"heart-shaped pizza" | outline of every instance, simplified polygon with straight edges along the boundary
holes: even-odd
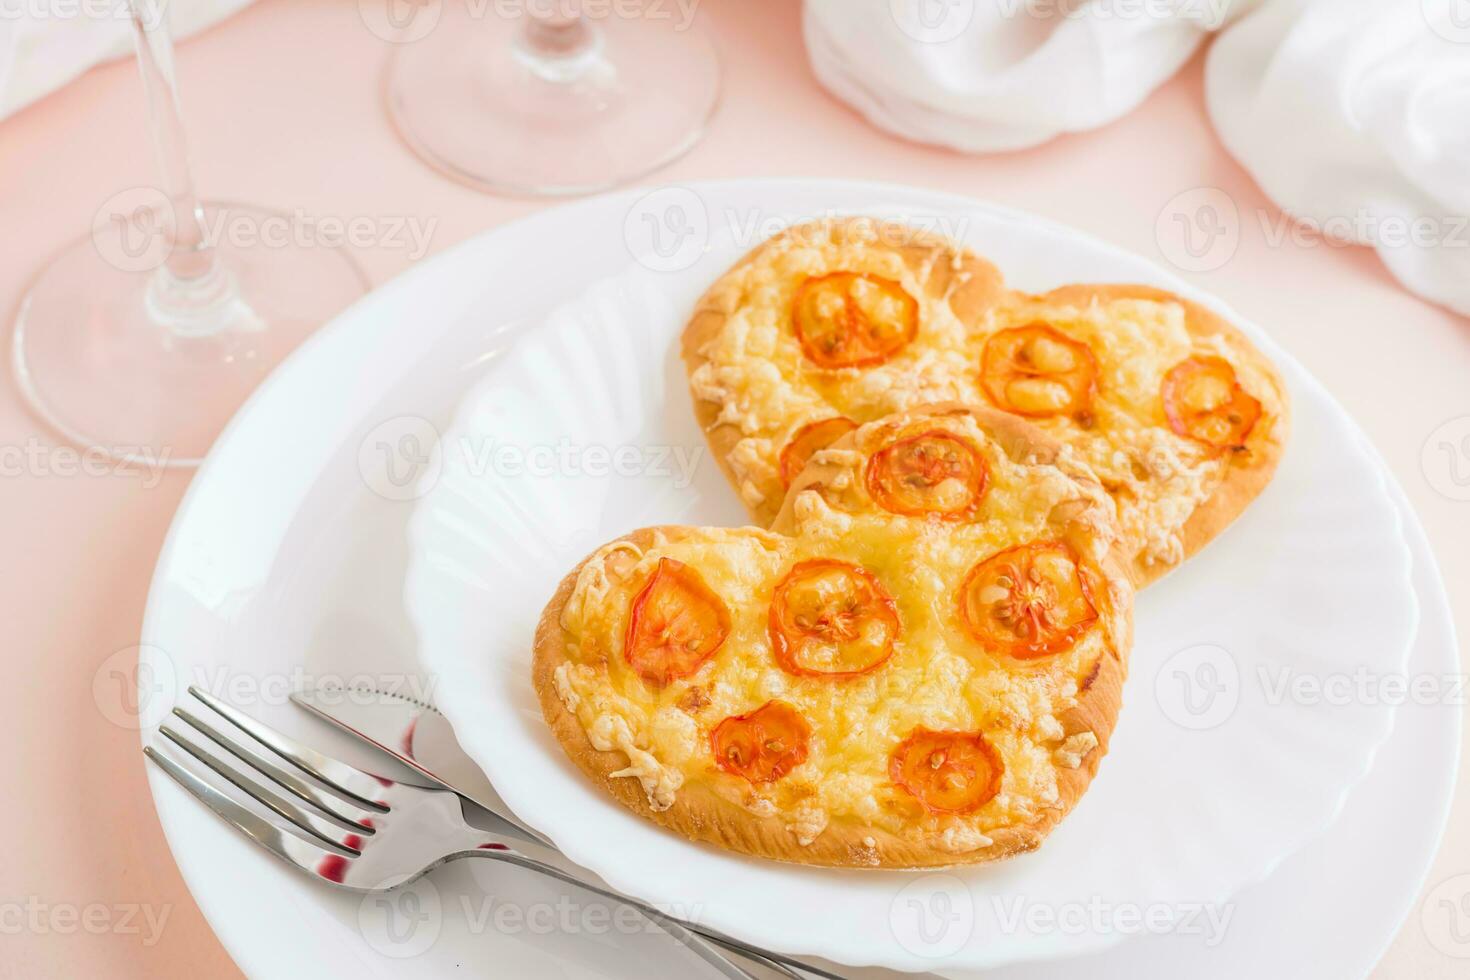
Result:
[[[813,452],[792,482],[772,529],[664,527],[636,531],[599,549],[566,577],[545,611],[535,639],[533,680],[547,721],[570,758],[624,806],[690,838],[769,858],[834,867],[928,867],[995,860],[1034,848],[1075,804],[1096,771],[1117,717],[1131,636],[1132,595],[1110,497],[1072,451],[1014,414],[950,404],[921,407],[859,426]],[[876,335],[854,343],[873,351],[888,343]]]
[[[807,458],[861,424],[926,403],[951,400],[989,406],[1026,418],[1072,450],[1114,498],[1131,574],[1138,586],[1152,581],[1196,552],[1238,515],[1269,481],[1283,450],[1288,428],[1288,394],[1276,369],[1235,327],[1193,302],[1156,288],[1127,285],[1073,285],[1035,296],[1008,291],[995,267],[953,242],[899,225],[862,217],[804,224],[765,242],[718,281],[702,299],[684,334],[684,352],[697,413],[722,466],[759,524],[769,526]]]

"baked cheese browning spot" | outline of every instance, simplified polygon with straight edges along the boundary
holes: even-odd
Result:
[[[632,602],[624,648],[625,658],[634,671],[648,683],[660,687],[693,673],[718,650],[729,634],[731,626],[729,611],[722,599],[710,589],[698,571],[677,560],[662,557],[652,576]]]
[[[957,595],[962,621],[973,639],[992,652],[1023,660],[1037,659],[1069,649],[1099,618],[1090,594],[1088,578],[1071,546],[1059,541],[1032,543],[1009,548],[978,563],[967,576]]]
[[[723,719],[711,732],[710,741],[715,764],[720,769],[754,783],[771,783],[781,778],[807,759],[812,729],[796,708],[783,701],[771,700],[752,712]]]
[[[780,477],[784,488],[788,489],[814,453],[827,447],[858,427],[856,422],[843,416],[811,422],[797,431],[782,450],[779,459]]]
[[[775,588],[769,612],[769,634],[775,660],[785,670],[796,675],[840,679],[865,674],[881,666],[891,655],[901,628],[894,599],[870,572],[860,566],[834,559],[816,559],[798,562]]]
[[[1088,420],[1097,383],[1098,368],[1096,358],[1088,344],[1066,336],[1051,326],[1039,322],[1002,330],[987,338],[982,356],[981,379],[985,392],[996,406],[1004,410],[1030,417],[1071,416],[1081,422]]]
[[[968,520],[977,512],[986,488],[988,476],[985,461],[976,448],[967,440],[941,429],[934,429],[892,442],[873,454],[867,465],[867,487],[872,499],[887,511],[906,516],[930,515],[946,520]]]
[[[889,760],[889,774],[892,782],[932,813],[966,813],[975,811],[1000,793],[1005,767],[999,754],[980,732],[935,731],[920,727],[894,749]]]
[[[919,316],[917,300],[895,281],[868,274],[838,272],[805,280],[795,294],[792,311],[793,326],[804,356],[814,364],[823,369],[870,367],[882,364],[914,340],[917,334]]]
[[[1231,450],[1243,448],[1262,411],[1261,402],[1244,391],[1238,382],[1235,369],[1226,359],[1216,356],[1193,356],[1174,366],[1164,378],[1161,389],[1165,412],[1171,429],[1177,434],[1197,441],[1217,450]]]

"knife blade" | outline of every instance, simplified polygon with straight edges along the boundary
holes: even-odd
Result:
[[[467,801],[466,818],[478,816],[502,829],[507,825],[540,845],[557,859],[552,863],[581,882],[605,889],[609,887],[598,876],[565,858],[550,840],[516,818],[478,767],[458,743],[448,719],[428,702],[362,685],[323,685],[300,688],[290,696],[294,704],[386,753],[438,785],[455,792]],[[754,950],[723,935],[694,925],[695,931],[733,951],[767,961],[769,967],[784,964],[830,980],[843,980],[839,974],[783,954]],[[471,813],[471,806],[482,812]]]

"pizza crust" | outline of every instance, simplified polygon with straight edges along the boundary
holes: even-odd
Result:
[[[572,762],[599,787],[631,811],[693,841],[711,844],[757,857],[807,865],[858,868],[934,868],[995,861],[1035,849],[1082,795],[1105,755],[1120,707],[1132,626],[1132,592],[1114,549],[1100,562],[1108,588],[1099,611],[1109,638],[1071,703],[1056,715],[1062,735],[1054,755],[1058,797],[1029,823],[985,832],[990,844],[961,852],[908,838],[849,818],[832,816],[824,830],[804,844],[791,829],[791,812],[760,816],[720,795],[707,785],[686,782],[675,791],[671,806],[656,809],[639,780],[622,775],[630,760],[622,750],[597,750],[574,711],[563,700],[556,681],[559,667],[575,662],[562,621],[588,557],[565,577],[543,613],[535,637],[532,679],[546,722]],[[1066,462],[1064,450],[1021,419],[991,410],[939,404],[908,413],[912,417],[968,413],[1015,459],[1055,464],[1104,500],[1106,496],[1089,473]],[[802,491],[820,492],[824,481],[835,477],[838,467],[814,459],[794,484],[777,526],[790,527],[797,498]],[[637,530],[619,539],[643,551],[661,542],[672,542],[694,533],[694,529],[666,526]],[[1089,510],[1067,517],[1061,535],[1107,533],[1110,516]],[[835,451],[855,445],[869,426],[840,439]]]

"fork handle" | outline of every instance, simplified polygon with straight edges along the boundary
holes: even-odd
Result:
[[[730,960],[727,954],[734,954],[789,980],[805,980],[792,968],[811,969],[801,964],[790,963],[782,955],[753,948],[741,942],[704,929],[665,913],[655,907],[588,880],[586,873],[579,875],[507,848],[504,839],[497,836],[490,839],[491,847],[467,851],[463,855],[495,859],[546,875],[587,890],[597,895],[634,908],[731,980],[760,980],[755,975]],[[824,971],[813,971],[832,980],[843,980]]]

